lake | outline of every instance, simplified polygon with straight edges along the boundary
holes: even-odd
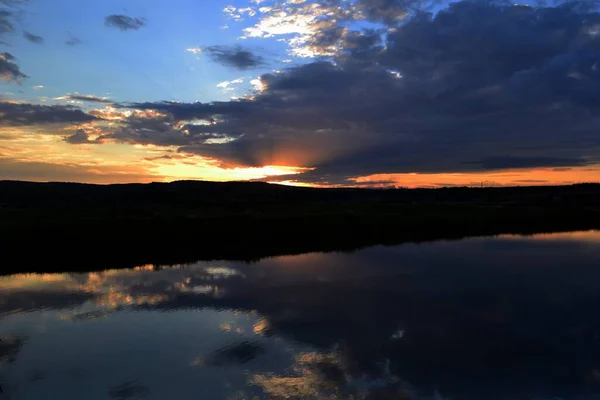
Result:
[[[141,266],[133,269],[83,273],[25,274],[0,277],[0,399],[322,399],[409,399],[413,400],[517,399],[600,399],[600,231],[522,236],[504,236],[370,248],[351,253],[306,254],[265,259],[254,263],[220,261],[171,266]]]

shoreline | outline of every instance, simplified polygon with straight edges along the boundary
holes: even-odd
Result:
[[[383,224],[349,222],[330,225],[324,224],[314,226],[320,232],[303,232],[296,229],[284,230],[281,226],[292,226],[289,221],[282,221],[273,226],[263,222],[262,233],[254,232],[251,237],[237,235],[233,238],[225,239],[226,232],[222,231],[199,235],[187,232],[180,226],[153,225],[151,220],[145,232],[164,231],[152,237],[144,236],[142,230],[128,232],[129,240],[121,234],[119,239],[103,240],[96,227],[90,225],[87,232],[77,229],[59,232],[48,226],[38,228],[37,235],[2,240],[3,254],[0,275],[19,273],[74,272],[87,272],[110,269],[131,268],[142,265],[166,266],[204,261],[226,260],[252,262],[265,258],[317,252],[352,252],[379,245],[388,246],[444,240],[457,240],[474,237],[488,237],[508,234],[527,235],[600,229],[600,216],[595,214],[586,219],[580,219],[559,224],[554,221],[549,223],[542,220],[525,219],[516,224],[505,216],[480,224],[463,224],[441,219],[429,219],[426,224],[437,228],[427,229],[406,225],[398,229],[393,219]],[[134,226],[140,222],[129,221]]]
[[[206,182],[166,184],[97,186],[91,185],[0,182],[0,248],[2,256],[0,275],[30,272],[79,272],[132,267],[143,265],[169,265],[211,260],[231,260],[254,261],[262,258],[314,252],[355,251],[364,247],[504,234],[532,234],[600,229],[600,184],[547,188],[532,187],[487,189],[379,190],[302,189],[255,183],[216,184]]]

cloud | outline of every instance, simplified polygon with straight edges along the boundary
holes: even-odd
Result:
[[[23,31],[23,37],[27,40],[33,43],[38,44],[42,44],[44,41],[44,39],[40,36],[33,34],[27,31]]]
[[[222,9],[224,13],[230,18],[238,22],[244,19],[245,16],[251,17],[255,16],[257,12],[255,8],[249,7],[236,8],[235,6],[229,5]]]
[[[244,38],[264,38],[277,37],[289,44],[292,55],[301,57],[336,56],[343,47],[343,42],[346,35],[351,33],[358,24],[375,26],[383,31],[396,26],[406,17],[440,2],[435,0],[328,0],[324,1],[312,0],[301,1],[295,0],[265,1],[258,9],[258,20],[254,25],[244,28]],[[229,17],[238,22],[244,19],[240,9],[233,7],[228,7],[224,11]]]
[[[585,165],[585,160],[578,158],[539,157],[524,157],[502,156],[494,156],[473,162],[469,162],[466,164],[475,164],[486,170],[503,169],[512,169],[536,167],[550,167],[573,166],[581,166]]]
[[[224,92],[232,92],[235,90],[235,86],[244,82],[244,78],[238,78],[229,81],[225,81],[221,82],[216,85],[219,88]]]
[[[20,83],[24,79],[28,78],[28,76],[22,72],[19,67],[14,61],[15,57],[9,53],[5,52],[0,53],[0,81]]]
[[[14,25],[12,21],[11,20],[13,16],[13,12],[12,12],[8,10],[0,10],[0,35],[11,32],[14,30]]]
[[[69,94],[55,98],[57,100],[64,100],[78,102],[83,102],[102,103],[109,104],[113,101],[105,97],[100,97],[92,95],[86,95],[75,93],[73,94]]]
[[[43,124],[66,123],[70,124],[90,122],[97,119],[97,118],[84,112],[80,109],[72,106],[54,105],[39,105],[24,103],[0,102],[0,114],[2,117],[0,120],[0,125],[9,126],[22,126]]]
[[[1,6],[14,7],[27,3],[31,0],[0,0],[0,4]]]
[[[356,0],[356,11],[364,18],[370,21],[376,21],[385,23],[387,25],[396,25],[405,18],[410,15],[411,12],[420,11],[430,3],[422,0]]]
[[[17,19],[22,12],[21,7],[30,1],[28,0],[0,0],[0,36],[9,33],[13,32],[15,29],[15,23]]]
[[[142,18],[132,17],[124,15],[113,14],[106,17],[105,20],[105,25],[108,27],[114,27],[122,31],[133,30],[137,30],[146,25],[146,20]]]
[[[13,32],[15,29],[15,24],[16,20],[21,13],[21,6],[22,6],[29,2],[29,0],[0,0],[0,36],[9,33]]]
[[[144,143],[180,143],[179,152],[192,153],[219,160],[225,165],[288,165],[315,167],[313,171],[293,177],[298,180],[343,182],[355,176],[385,173],[409,173],[466,172],[529,167],[565,167],[591,164],[600,161],[600,144],[597,139],[597,127],[600,121],[600,37],[596,33],[600,24],[600,13],[577,3],[532,7],[501,2],[477,2],[463,1],[451,4],[437,13],[414,12],[393,29],[383,32],[377,29],[345,32],[339,43],[340,47],[331,61],[322,60],[260,76],[261,91],[241,100],[210,103],[136,103],[122,106],[143,110],[154,110],[168,116],[168,133],[163,123],[156,131],[145,130],[138,140]],[[223,141],[205,141],[206,135],[218,135]]]
[[[22,6],[29,2],[29,0],[0,0],[0,45],[10,45],[3,38],[15,31],[15,25],[19,16],[22,12],[21,7]],[[0,53],[0,81],[19,83],[28,76],[23,73],[15,62],[15,57],[5,51],[4,53]],[[34,35],[33,37],[42,39]]]
[[[226,66],[242,70],[250,69],[260,67],[264,65],[265,61],[263,57],[256,54],[250,50],[239,46],[210,46],[202,49],[202,52],[206,53],[216,62]]]
[[[171,115],[152,111],[138,111],[128,115],[123,115],[109,128],[105,129],[105,133],[100,136],[98,140],[110,139],[125,143],[140,144],[150,144],[162,146],[183,146],[188,144],[194,140],[194,136],[191,136],[184,125],[177,122]]]
[[[68,40],[65,41],[65,44],[70,46],[74,46],[78,45],[82,43],[82,40],[75,36],[71,35],[68,35],[70,36]]]
[[[78,129],[75,133],[69,136],[65,137],[65,141],[68,143],[73,144],[97,144],[102,142],[100,141],[89,140],[89,135],[82,129]]]
[[[251,38],[260,38],[279,37],[288,42],[294,55],[302,57],[313,57],[319,55],[334,55],[336,48],[336,42],[343,36],[345,24],[355,20],[355,11],[351,2],[340,0],[314,1],[304,1],[288,0],[272,2],[259,8],[260,16],[257,23],[244,29],[244,37]]]

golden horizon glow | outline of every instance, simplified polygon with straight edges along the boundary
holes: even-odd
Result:
[[[391,174],[378,174],[353,178],[351,180],[358,186],[380,187],[391,186],[398,186],[410,188],[427,187],[472,186],[532,186],[565,185],[579,183],[600,182],[600,165],[591,165],[586,167],[509,169],[492,172],[444,173],[413,173]]]
[[[304,148],[295,153],[291,148],[283,149],[275,163],[256,167],[225,166],[218,160],[187,153],[178,152],[176,147],[122,143],[108,140],[101,144],[69,144],[63,138],[76,132],[76,127],[55,127],[51,130],[36,128],[25,130],[15,127],[5,127],[0,130],[0,179],[36,181],[60,181],[102,184],[127,183],[169,182],[179,180],[239,181],[263,180],[269,183],[305,187],[387,187],[392,186],[412,188],[424,187],[471,186],[508,186],[563,185],[585,182],[600,182],[600,164],[583,167],[510,169],[493,171],[451,173],[405,173],[377,174],[352,177],[345,184],[321,182],[317,183],[302,180],[302,173],[316,169],[309,165],[301,165],[308,162],[317,164],[329,157],[324,153],[309,155]],[[92,140],[98,136],[97,127],[92,124],[82,125]],[[162,114],[153,112],[143,112],[143,118],[154,118]],[[106,107],[105,113],[119,112]],[[123,118],[120,113],[113,118]]]

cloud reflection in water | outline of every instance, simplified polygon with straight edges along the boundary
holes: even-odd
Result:
[[[0,336],[17,338],[18,351],[1,351],[14,362],[0,365],[0,380],[30,399],[41,391],[67,387],[64,398],[77,398],[86,393],[129,393],[123,382],[141,386],[144,398],[189,397],[201,383],[206,398],[301,398],[488,399],[538,398],[591,399],[600,394],[600,345],[597,340],[600,322],[595,314],[600,305],[600,271],[594,267],[600,259],[600,232],[522,237],[506,236],[393,247],[377,247],[350,254],[314,254],[267,259],[253,264],[221,262],[159,268],[152,266],[78,274],[17,275],[0,278]],[[40,373],[46,377],[32,384],[20,379]],[[80,372],[79,382],[64,372],[75,368]]]

